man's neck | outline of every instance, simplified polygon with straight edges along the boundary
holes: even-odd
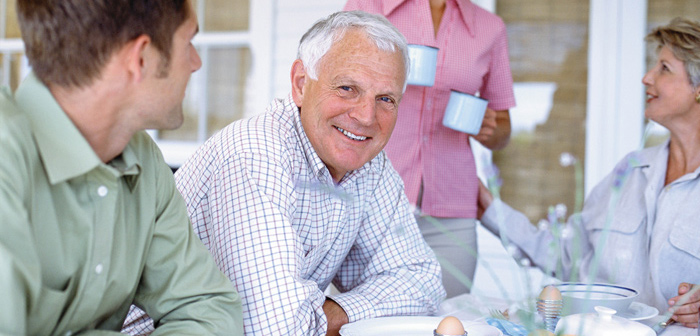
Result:
[[[135,132],[134,128],[130,127],[128,119],[121,114],[121,100],[116,98],[119,92],[114,92],[104,85],[95,84],[84,88],[66,88],[58,86],[49,86],[49,90],[67,115],[85,138],[100,159],[105,163],[110,161],[122,152]]]

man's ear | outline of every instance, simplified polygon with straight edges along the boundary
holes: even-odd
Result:
[[[123,48],[125,66],[130,78],[135,81],[140,82],[145,78],[148,71],[156,71],[160,60],[159,52],[152,46],[151,39],[146,35],[141,35],[125,44]]]
[[[307,78],[307,74],[303,63],[300,59],[296,59],[293,63],[290,76],[291,77],[292,91],[292,96],[293,100],[298,107],[302,107],[303,98],[304,92],[304,88],[305,82]]]

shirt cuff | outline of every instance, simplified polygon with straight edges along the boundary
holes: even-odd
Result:
[[[499,220],[499,210],[496,209],[502,209],[508,206],[498,198],[494,198],[492,203],[487,209],[482,216],[480,220],[483,226],[496,235],[500,235]]]
[[[376,317],[377,315],[373,308],[374,304],[360,293],[352,292],[348,292],[330,296],[328,298],[334,301],[341,306],[348,316],[349,323],[357,321]]]
[[[501,236],[500,225],[503,225],[503,229],[508,229],[503,232],[510,240],[522,243],[532,238],[532,235],[538,231],[537,227],[531,224],[528,218],[523,214],[515,210],[500,199],[494,199],[493,202],[484,213],[481,219],[482,225],[497,236]]]

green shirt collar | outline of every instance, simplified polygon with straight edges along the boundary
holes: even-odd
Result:
[[[34,137],[50,183],[54,184],[68,180],[84,174],[103,164],[87,141],[59,105],[49,90],[34,74],[30,73],[17,90],[15,96],[16,103],[27,115],[32,124]],[[126,175],[132,175],[127,180],[131,189],[136,185],[138,173],[140,172],[140,164],[129,143],[121,155],[109,164],[121,174]]]

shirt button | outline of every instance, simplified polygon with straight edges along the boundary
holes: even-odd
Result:
[[[106,196],[108,192],[108,188],[105,186],[100,186],[97,190],[97,192],[100,197],[104,197]]]
[[[95,268],[95,273],[100,275],[103,270],[103,266],[102,264],[98,264]]]
[[[65,336],[71,336],[72,334],[72,332],[71,331],[67,331],[65,334]]]

